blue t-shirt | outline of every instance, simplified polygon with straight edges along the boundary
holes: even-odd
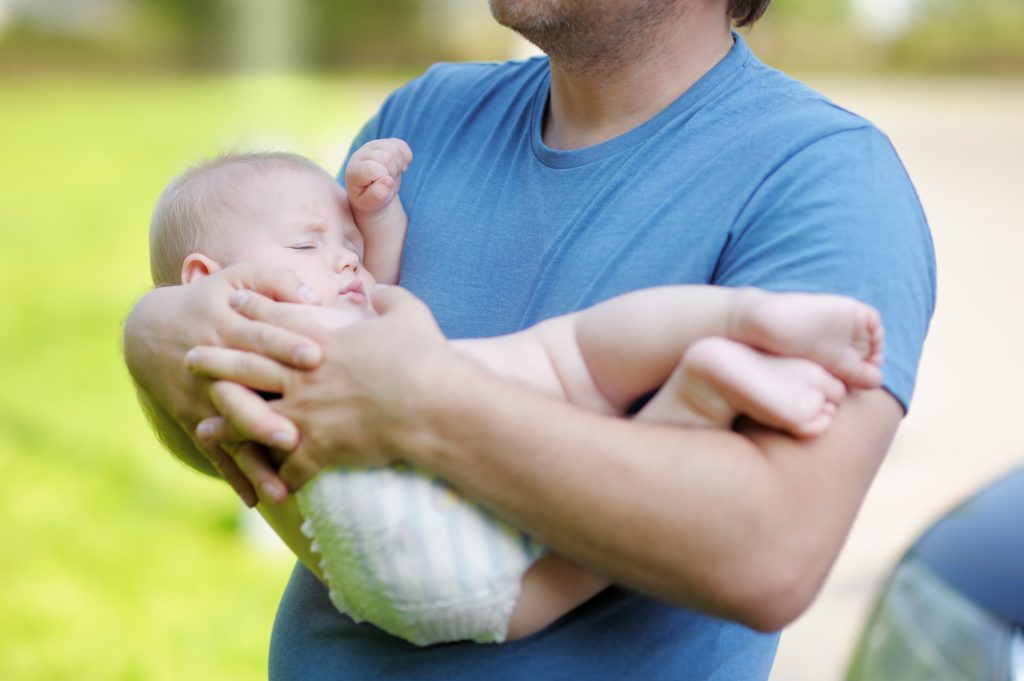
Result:
[[[868,122],[758,61],[738,35],[733,49],[716,67],[660,114],[637,128],[605,143],[571,152],[551,149],[542,142],[541,126],[549,92],[549,67],[546,58],[498,64],[439,65],[392,95],[352,146],[380,137],[401,137],[410,143],[416,159],[402,179],[401,196],[410,218],[400,283],[425,300],[449,338],[487,336],[516,331],[545,318],[581,309],[626,291],[657,285],[693,283],[843,293],[878,307],[886,327],[885,386],[906,408],[910,401],[920,352],[934,304],[934,256],[926,221],[910,181],[887,138]],[[500,645],[450,644],[419,648],[335,612],[322,585],[299,565],[282,599],[272,638],[270,668],[273,681],[324,679],[682,679],[749,680],[768,677],[778,638],[613,587],[531,638]]]

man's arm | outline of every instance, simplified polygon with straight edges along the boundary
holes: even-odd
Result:
[[[767,630],[784,626],[809,605],[837,554],[871,480],[895,433],[902,411],[895,399],[880,390],[852,394],[841,406],[831,431],[807,443],[750,425],[737,432],[662,426],[593,414],[494,375],[447,347],[427,310],[410,296],[391,290],[382,317],[330,334],[302,321],[301,312],[252,295],[242,312],[317,339],[327,360],[313,372],[286,371],[257,387],[283,393],[276,408],[296,424],[304,439],[280,471],[294,487],[328,463],[379,464],[393,455],[432,470],[565,555],[611,580],[673,603],[689,606]],[[227,416],[244,437],[266,442],[267,404],[220,399]]]
[[[251,321],[236,313],[230,304],[231,296],[242,289],[260,291],[275,300],[293,302],[318,302],[318,294],[307,288],[291,271],[243,264],[229,267],[190,285],[158,288],[148,293],[138,301],[126,320],[123,337],[125,361],[139,394],[140,401],[162,441],[190,465],[206,472],[212,471],[195,458],[200,450],[247,504],[254,505],[258,501],[251,481],[280,488],[279,500],[285,497],[284,485],[273,470],[260,458],[248,455],[233,460],[216,446],[194,445],[186,435],[202,419],[218,413],[207,397],[208,383],[183,371],[188,350],[198,344],[213,344],[245,350],[258,349],[263,354],[299,366],[315,366],[321,359],[320,347],[308,339],[283,329]],[[265,423],[277,432],[293,432],[293,425],[278,417],[272,417]]]
[[[293,496],[281,501],[261,488],[260,481],[272,472],[258,447],[250,443],[239,446],[230,457],[216,445],[204,442],[201,450],[192,437],[151,394],[136,381],[140,403],[159,439],[174,456],[192,468],[208,475],[236,479],[233,485],[250,506],[254,505],[268,523],[305,566],[323,582],[318,557],[312,552],[310,541],[301,531],[302,519]],[[156,377],[158,370],[177,355],[170,349],[178,336],[187,335],[190,325],[180,323],[188,316],[167,314],[199,289],[176,287],[154,292],[139,302],[126,324],[125,335],[126,360],[133,373],[165,390],[165,398],[179,401],[184,418],[197,419],[188,409],[195,409],[195,414],[212,413],[214,407],[205,403],[205,388],[199,392],[202,399],[182,399],[182,395],[193,389],[187,379],[200,383],[186,373],[184,360],[164,370],[177,375],[172,385],[161,385]],[[607,582],[553,554],[539,560],[525,576],[520,598],[509,622],[509,639],[514,640],[535,633],[605,587]],[[287,349],[288,337],[266,336],[263,341]],[[543,353],[533,341],[525,339],[519,350],[531,346],[538,361],[542,361]],[[234,343],[245,348],[244,331],[239,331]],[[253,483],[250,488],[243,475]]]
[[[835,559],[869,485],[891,441],[903,412],[897,401],[882,390],[852,394],[841,406],[831,431],[808,443],[751,425],[738,432],[693,430],[612,419],[587,413],[560,402],[545,399],[466,367],[447,367],[443,384],[434,386],[425,411],[414,418],[419,427],[401,429],[399,448],[404,458],[432,470],[554,547],[558,552],[612,580],[664,600],[737,620],[759,629],[774,630],[790,622],[809,605]]]

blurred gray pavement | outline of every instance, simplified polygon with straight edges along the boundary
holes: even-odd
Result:
[[[889,135],[916,185],[932,227],[938,260],[938,305],[924,353],[914,401],[825,588],[809,611],[784,633],[771,681],[829,681],[840,678],[880,586],[893,562],[933,518],[978,487],[1024,461],[1024,400],[1020,399],[1024,381],[1024,195],[1024,80],[1000,80],[913,78],[860,79],[808,78],[810,83],[838,103],[871,119]]]

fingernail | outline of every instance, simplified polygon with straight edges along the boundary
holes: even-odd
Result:
[[[286,491],[282,489],[282,487],[273,481],[268,480],[261,483],[260,487],[266,496],[276,501],[279,500],[286,495]]]
[[[295,434],[287,431],[276,431],[271,436],[271,441],[277,448],[284,449],[291,449],[295,444]]]
[[[204,421],[198,424],[196,428],[197,436],[201,439],[209,439],[214,434],[214,425],[208,422]]]
[[[308,303],[315,304],[321,302],[321,297],[317,292],[307,286],[303,285],[299,287],[298,293],[301,299]]]
[[[294,353],[293,358],[296,365],[300,367],[312,367],[316,364],[317,354],[314,349],[304,346],[297,349]]]
[[[237,310],[244,306],[249,297],[248,293],[245,291],[236,291],[231,294],[228,302],[231,307]]]
[[[198,351],[195,349],[191,349],[186,353],[185,358],[185,363],[186,367],[190,370],[194,369],[198,358]]]

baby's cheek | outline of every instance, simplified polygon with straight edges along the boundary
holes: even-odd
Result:
[[[305,284],[319,293],[326,304],[330,304],[336,298],[338,293],[337,276],[325,265],[318,263],[314,265],[307,263],[305,267],[295,269],[296,273]]]

